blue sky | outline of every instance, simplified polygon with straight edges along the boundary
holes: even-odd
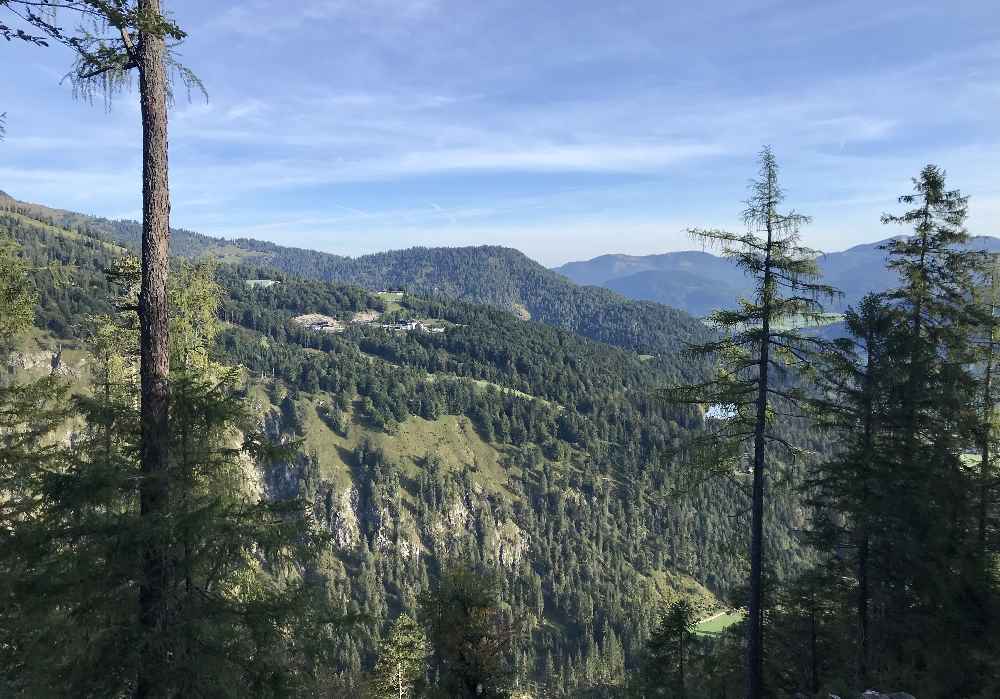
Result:
[[[180,49],[182,60],[202,77],[211,99],[178,99],[171,117],[173,224],[216,235],[253,237],[349,255],[414,245],[505,244],[550,265],[610,252],[641,254],[692,248],[684,230],[691,226],[739,227],[741,202],[761,144],[772,144],[782,165],[789,205],[814,217],[805,241],[821,249],[836,250],[892,234],[877,222],[922,165],[931,161],[947,169],[952,185],[971,195],[970,231],[1000,235],[1000,16],[995,2],[706,0],[695,4],[640,0],[329,0],[171,1],[167,7],[191,36]],[[0,45],[0,111],[7,111],[7,139],[0,147],[0,188],[21,199],[112,217],[139,217],[140,147],[137,95],[116,97],[110,109],[73,100],[69,85],[59,83],[71,60],[65,49]]]

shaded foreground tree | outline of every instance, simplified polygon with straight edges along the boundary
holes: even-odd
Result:
[[[4,36],[43,46],[52,40],[74,50],[76,61],[69,77],[78,93],[89,99],[99,90],[107,98],[129,84],[130,71],[138,70],[143,144],[143,185],[142,281],[139,299],[140,395],[141,516],[154,520],[165,518],[169,504],[169,337],[167,291],[170,203],[168,177],[168,67],[171,63],[165,41],[181,41],[186,34],[162,13],[160,0],[64,0],[38,3],[32,0],[0,0],[0,4],[38,33],[0,26]],[[144,567],[141,583],[140,604],[145,638],[155,636],[165,623],[164,589],[168,583],[167,554],[162,541],[149,539],[142,542]],[[166,662],[166,657],[140,639],[148,658],[142,667],[153,668]],[[66,13],[79,16],[86,24],[74,31],[65,31],[58,23]],[[144,697],[152,691],[148,680],[141,678],[135,696]],[[198,84],[192,73],[178,66],[182,79],[189,85]]]
[[[981,321],[974,338],[981,375],[978,401],[979,423],[976,436],[979,453],[977,532],[979,569],[983,586],[988,588],[992,583],[992,556],[995,549],[995,499],[998,482],[995,462],[996,446],[998,440],[997,409],[997,364],[1000,359],[1000,256],[992,255],[983,273],[983,280],[975,297]]]
[[[848,309],[844,317],[848,336],[835,340],[824,357],[822,370],[817,373],[818,389],[812,403],[812,412],[817,425],[835,435],[840,448],[836,456],[816,466],[806,485],[807,499],[815,510],[811,541],[824,553],[836,552],[828,564],[855,583],[853,599],[855,626],[853,641],[855,679],[860,687],[867,687],[872,660],[872,615],[873,595],[879,586],[876,575],[888,573],[873,561],[882,561],[892,545],[893,536],[891,499],[893,476],[891,463],[887,458],[891,428],[888,393],[899,368],[891,353],[890,332],[902,319],[879,295],[867,295],[856,309]]]
[[[973,339],[983,322],[972,291],[985,258],[967,247],[970,238],[964,226],[968,199],[957,190],[948,190],[944,171],[929,164],[913,179],[914,191],[899,198],[900,203],[913,207],[899,215],[884,215],[883,222],[911,227],[913,235],[887,242],[888,267],[898,273],[901,284],[887,295],[890,303],[902,320],[889,335],[890,352],[898,363],[898,375],[892,379],[888,393],[892,447],[884,452],[892,467],[892,505],[900,520],[891,552],[895,580],[888,594],[888,612],[907,622],[888,626],[893,634],[886,642],[899,676],[934,680],[940,693],[967,694],[974,685],[969,682],[985,670],[979,648],[987,646],[996,609],[988,589],[979,584],[977,481],[965,452],[974,452],[981,422],[978,359]],[[913,637],[935,640],[920,649],[913,648]]]
[[[686,599],[679,599],[661,612],[658,624],[646,644],[647,657],[645,667],[647,677],[646,683],[656,695],[682,698],[687,696],[686,663],[690,654],[690,647],[693,633],[698,621],[697,609]]]
[[[489,574],[480,574],[466,568],[458,566],[444,570],[436,585],[419,598],[419,615],[433,649],[433,660],[437,675],[437,686],[433,689],[443,697],[466,698],[478,697],[501,698],[509,695],[510,675],[510,655],[515,634],[514,626],[500,606],[498,582]]]
[[[839,452],[818,466],[806,490],[816,510],[812,535],[822,561],[811,574],[826,588],[842,591],[822,595],[826,628],[838,630],[841,643],[826,651],[822,662],[838,670],[844,681],[837,693],[875,686],[905,688],[935,696],[996,696],[995,661],[997,642],[996,558],[990,544],[990,524],[996,517],[993,495],[994,383],[997,284],[983,254],[970,251],[964,224],[968,200],[958,191],[947,189],[944,172],[930,164],[914,180],[914,191],[898,199],[910,209],[899,215],[884,216],[882,221],[911,227],[911,234],[885,243],[889,268],[899,273],[899,286],[880,296],[869,296],[846,316],[849,333],[827,357],[816,402],[819,424],[833,431]]]
[[[121,265],[123,313],[92,318],[89,344],[93,354],[91,391],[70,401],[57,378],[33,388],[0,393],[12,421],[0,436],[0,488],[4,493],[0,526],[0,694],[18,696],[135,696],[144,682],[154,696],[315,696],[323,671],[333,618],[316,567],[327,540],[316,532],[300,500],[268,501],[256,489],[251,469],[281,454],[259,435],[256,417],[245,412],[239,372],[211,362],[207,351],[216,341],[218,294],[208,267],[183,270],[171,293],[173,338],[171,353],[176,396],[170,421],[171,469],[177,485],[164,518],[151,519],[142,512],[139,452],[138,367],[134,306],[138,263]],[[162,542],[169,571],[163,591],[164,623],[151,634],[142,617],[143,541]],[[77,433],[68,447],[59,435],[76,425]],[[164,660],[147,668],[150,648]]]
[[[743,218],[748,230],[744,233],[696,229],[690,233],[703,242],[718,248],[756,282],[752,299],[741,299],[738,309],[715,311],[709,319],[720,330],[721,338],[691,348],[695,354],[718,357],[719,374],[708,382],[664,390],[666,400],[719,407],[728,414],[718,427],[692,445],[702,465],[718,475],[733,478],[748,445],[752,451],[751,532],[747,640],[746,697],[757,699],[763,696],[763,631],[764,507],[770,453],[776,445],[794,456],[798,449],[771,429],[775,414],[793,418],[805,397],[781,379],[787,369],[809,369],[825,343],[792,327],[824,320],[821,298],[834,298],[837,290],[820,283],[815,251],[800,245],[799,229],[811,219],[794,211],[778,210],[785,197],[778,181],[778,164],[771,149],[765,147],[759,155],[759,179],[752,181]]]

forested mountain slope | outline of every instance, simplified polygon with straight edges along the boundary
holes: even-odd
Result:
[[[704,337],[705,331],[697,320],[680,311],[653,303],[634,301],[606,289],[578,286],[515,250],[493,246],[457,248],[413,248],[351,258],[248,239],[223,240],[180,229],[172,230],[171,253],[191,259],[207,256],[224,262],[245,261],[305,278],[359,285],[369,290],[404,289],[423,295],[437,296],[490,305],[612,345],[649,355],[678,351],[686,339]],[[14,211],[73,230],[82,230],[137,250],[141,231],[139,222],[113,221],[16,201],[0,191],[0,210]]]
[[[697,316],[703,316],[718,308],[731,306],[737,297],[747,295],[751,291],[747,278],[728,260],[703,251],[685,251],[646,256],[604,255],[587,261],[571,262],[556,268],[556,272],[579,284],[589,284],[607,288],[633,299],[657,302],[679,308]],[[829,310],[836,312],[856,303],[867,293],[892,288],[899,282],[896,275],[885,267],[886,258],[881,241],[823,255],[817,260],[825,281],[844,292],[844,298],[829,305]],[[1000,251],[1000,239],[987,236],[972,237],[970,248],[994,252]]]
[[[446,560],[462,560],[499,569],[508,613],[527,629],[515,652],[515,672],[521,684],[544,680],[554,690],[597,687],[618,681],[636,662],[660,604],[683,595],[710,607],[739,586],[743,574],[744,474],[710,481],[691,479],[684,445],[691,432],[703,428],[700,411],[671,408],[651,396],[655,387],[699,380],[706,367],[673,350],[645,358],[488,306],[414,295],[377,295],[358,288],[292,277],[252,257],[217,269],[224,296],[220,316],[227,326],[216,349],[218,359],[247,368],[246,393],[274,441],[301,444],[294,457],[259,466],[258,476],[270,498],[304,495],[312,504],[313,516],[332,536],[331,550],[318,574],[326,577],[329,594],[346,612],[362,614],[366,621],[344,632],[337,671],[348,687],[373,663],[376,643],[400,609],[413,613],[416,597]],[[67,376],[85,377],[88,315],[108,312],[110,288],[103,272],[125,251],[88,227],[61,228],[62,221],[25,210],[0,213],[0,230],[16,239],[35,268],[58,265],[62,274],[35,276],[40,296],[37,338],[17,356],[36,367],[57,366]],[[798,566],[800,550],[793,533],[804,518],[789,494],[778,490],[770,505],[776,574],[785,574]],[[318,313],[343,323],[343,332],[312,331],[295,318]],[[672,331],[670,348],[687,339],[683,322]],[[441,332],[399,329],[416,320]],[[268,286],[247,284],[260,278],[279,282]],[[820,448],[807,432],[803,441]]]

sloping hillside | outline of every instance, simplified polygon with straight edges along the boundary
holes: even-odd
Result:
[[[490,307],[419,295],[379,296],[354,287],[301,279],[246,262],[219,267],[218,279],[225,291],[220,316],[227,324],[216,351],[217,358],[247,368],[247,395],[273,440],[302,445],[294,457],[260,467],[266,493],[276,498],[300,494],[312,502],[316,519],[331,533],[332,543],[322,571],[334,600],[370,620],[345,639],[339,660],[348,671],[371,666],[373,650],[389,619],[412,606],[441,562],[455,557],[496,567],[502,573],[504,602],[527,623],[529,634],[518,645],[516,672],[521,679],[555,678],[561,688],[584,687],[597,677],[618,677],[636,661],[659,604],[683,594],[710,606],[740,582],[743,497],[738,480],[689,483],[683,441],[702,424],[699,412],[674,409],[651,398],[651,388],[703,377],[704,367],[675,352],[646,358]],[[124,250],[83,230],[66,229],[23,213],[0,212],[0,231],[20,242],[33,267],[63,264],[69,284],[42,273],[36,279],[41,299],[37,322],[48,347],[33,346],[41,370],[60,351],[73,361],[74,381],[86,382],[86,315],[108,311],[111,290],[102,272]],[[776,569],[790,571],[799,561],[793,531],[802,518],[790,500],[776,497],[769,515],[775,520]],[[341,321],[318,331],[294,320],[311,312]]]
[[[225,262],[249,262],[305,278],[358,285],[369,290],[404,289],[417,293],[491,305],[592,339],[643,354],[657,354],[679,350],[686,339],[704,337],[705,329],[686,313],[654,303],[632,301],[610,290],[576,285],[513,249],[491,246],[456,248],[413,248],[350,258],[247,239],[223,240],[180,229],[172,230],[172,254],[189,258],[209,257]],[[17,201],[0,192],[0,210],[18,211],[35,219],[94,235],[134,249],[138,248],[142,227],[137,222],[108,220]]]

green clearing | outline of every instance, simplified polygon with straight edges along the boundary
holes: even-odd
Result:
[[[206,247],[197,257],[197,259],[210,259],[215,261],[220,264],[238,264],[262,257],[264,253],[255,251],[245,250],[228,243],[222,243]]]
[[[745,614],[741,611],[729,611],[718,615],[714,615],[696,625],[695,630],[695,634],[700,635],[714,635],[720,633],[729,627],[743,620]]]
[[[653,597],[664,605],[670,604],[680,598],[684,598],[696,606],[709,607],[715,607],[720,603],[714,594],[690,576],[676,571],[658,569],[652,571],[645,576]]]
[[[401,309],[402,307],[401,303],[404,296],[403,292],[382,291],[373,294],[384,303],[385,313],[390,313]]]

